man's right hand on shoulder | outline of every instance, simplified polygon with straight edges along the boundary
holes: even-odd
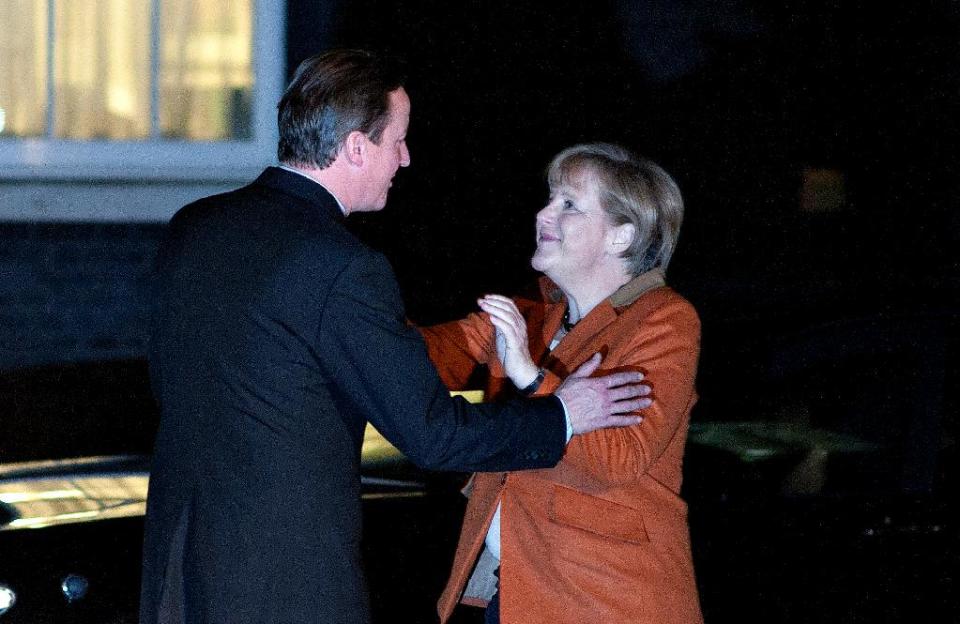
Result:
[[[574,434],[584,434],[602,428],[621,427],[639,424],[642,420],[641,416],[627,414],[649,407],[652,403],[651,399],[646,397],[652,392],[650,386],[640,383],[643,379],[642,373],[631,371],[614,373],[598,377],[590,377],[597,369],[601,362],[600,354],[595,354],[591,358],[564,380],[554,393],[563,401]]]

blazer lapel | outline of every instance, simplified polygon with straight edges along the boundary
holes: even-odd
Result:
[[[548,303],[543,309],[540,328],[540,332],[530,332],[533,336],[538,339],[538,343],[534,344],[531,339],[530,349],[535,360],[541,365],[545,364],[550,351],[549,347],[553,338],[560,327],[565,309],[565,300],[561,300],[553,303]]]
[[[601,353],[602,357],[607,356],[603,331],[619,317],[619,309],[633,303],[644,293],[665,285],[663,273],[657,268],[634,278],[597,306],[575,325],[552,352],[547,353],[549,345],[560,326],[567,303],[558,289],[551,281],[545,280],[541,285],[545,300],[553,303],[547,303],[543,325],[540,334],[543,340],[541,364],[563,377],[569,374],[595,353]]]
[[[618,314],[609,301],[604,301],[593,309],[590,313],[573,327],[571,331],[560,342],[548,358],[548,366],[557,373],[562,372],[561,376],[566,376],[572,372],[595,353],[600,352],[602,356],[606,357],[605,348],[602,338],[603,330],[617,319]],[[560,317],[564,311],[561,305]],[[554,331],[559,327],[559,321]]]

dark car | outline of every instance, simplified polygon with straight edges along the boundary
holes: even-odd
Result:
[[[27,462],[3,465],[0,470],[0,605],[6,612],[0,619],[4,622],[136,622],[139,582],[139,557],[148,479],[148,459],[142,456],[109,456],[68,460]]]
[[[0,477],[0,622],[63,622],[132,623],[137,621],[143,523],[149,477],[149,444],[158,417],[149,394],[145,365],[140,360],[50,367],[9,373],[0,380],[0,390],[9,406]],[[429,622],[434,618],[434,606],[450,563],[464,503],[457,487],[463,475],[437,475],[418,470],[372,428],[368,428],[363,447],[364,554],[374,615],[378,621]],[[58,458],[37,460],[30,456]]]

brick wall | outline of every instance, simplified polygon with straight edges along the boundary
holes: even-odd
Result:
[[[58,362],[137,357],[144,354],[149,312],[148,290],[152,260],[164,226],[156,224],[0,222],[0,370]]]

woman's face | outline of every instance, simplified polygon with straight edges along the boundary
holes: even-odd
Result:
[[[588,171],[570,177],[568,181],[552,188],[549,202],[536,216],[537,247],[531,262],[533,268],[544,273],[559,285],[568,284],[575,287],[585,280],[590,280],[607,266],[615,267],[620,265],[611,263],[611,259],[620,259],[610,255],[610,244],[614,235],[614,226],[601,206],[598,187],[594,175]]]

